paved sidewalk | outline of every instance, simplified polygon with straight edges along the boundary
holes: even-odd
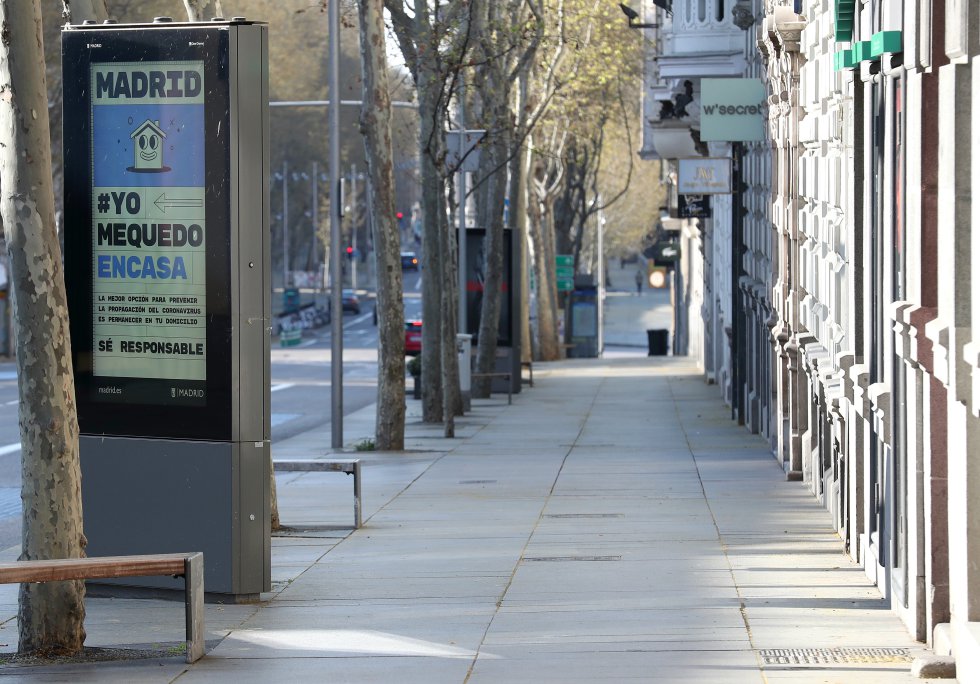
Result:
[[[474,410],[457,423],[457,440],[444,440],[439,426],[425,426],[412,416],[406,453],[364,453],[365,528],[351,534],[350,481],[336,474],[293,474],[278,479],[281,519],[295,530],[272,541],[275,591],[256,606],[207,606],[208,656],[191,667],[175,657],[101,664],[0,669],[0,674],[29,681],[222,682],[528,682],[892,683],[915,681],[902,654],[916,655],[926,650],[911,640],[859,569],[847,559],[825,513],[800,483],[788,483],[762,440],[733,425],[714,388],[704,385],[687,359],[634,357],[535,365],[535,388],[515,396],[511,407],[502,396],[474,402]],[[148,600],[88,599],[88,645],[151,647],[182,641],[183,604]],[[8,652],[16,646],[16,587],[0,587],[0,641]],[[316,430],[274,446],[279,456],[324,454],[330,433]],[[346,421],[347,443],[371,434],[374,413],[367,409]],[[838,662],[816,666],[793,661],[822,655]],[[890,660],[880,652],[826,649],[894,649]]]

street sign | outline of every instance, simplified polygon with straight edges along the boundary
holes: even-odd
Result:
[[[486,134],[486,130],[466,130],[463,137],[462,164],[462,171],[474,173],[479,170],[480,156],[480,150],[478,146]],[[446,132],[446,153],[445,162],[447,169],[455,169],[459,164],[460,156],[460,132],[456,130]]]
[[[556,255],[556,282],[558,291],[570,291],[574,290],[574,255]]]

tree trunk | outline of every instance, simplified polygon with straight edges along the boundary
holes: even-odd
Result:
[[[375,447],[380,450],[404,450],[405,396],[404,312],[399,232],[395,221],[393,163],[391,136],[391,108],[388,84],[382,0],[358,0],[361,50],[362,90],[361,130],[364,137],[369,177],[370,205],[374,211],[379,349],[378,396],[375,437]]]
[[[495,365],[500,316],[503,278],[503,229],[503,213],[506,183],[505,164],[507,146],[505,141],[498,140],[487,146],[486,153],[492,168],[498,168],[490,177],[487,183],[487,195],[484,282],[476,362],[477,373],[493,373]],[[472,384],[472,395],[477,398],[490,396],[491,378],[476,378]],[[495,118],[496,122],[501,122],[501,118]]]
[[[442,346],[441,364],[443,388],[443,413],[444,437],[451,438],[455,436],[454,417],[461,413],[462,403],[459,384],[459,367],[456,346],[457,317],[456,312],[457,301],[456,256],[455,247],[456,243],[447,213],[441,213],[440,247],[442,270],[441,304]],[[455,193],[450,189],[449,196]]]
[[[421,58],[419,69],[419,102],[423,221],[422,250],[422,293],[423,317],[421,358],[422,362],[422,406],[424,422],[439,423],[443,421],[442,357],[441,344],[443,335],[441,317],[442,264],[439,245],[441,220],[439,215],[445,213],[445,201],[444,184],[436,163],[442,161],[442,118],[439,112],[440,83],[434,66],[422,68],[427,58]]]
[[[63,0],[62,5],[63,8],[62,13],[63,17],[67,23],[76,24],[80,24],[86,20],[92,20],[102,23],[108,16],[106,0]]]
[[[198,22],[207,21],[216,16],[221,16],[221,11],[220,0],[184,0],[184,4],[189,22]]]
[[[24,509],[21,559],[77,558],[83,556],[86,541],[83,534],[77,421],[65,285],[54,215],[46,84],[42,47],[41,16],[37,1],[25,5],[24,0],[0,0],[0,145],[0,207],[9,255],[17,342],[22,456],[22,498]],[[21,585],[19,599],[19,651],[72,654],[81,650],[84,640],[84,582],[72,581]]]
[[[552,198],[546,185],[547,173],[539,165],[530,181],[532,197],[529,225],[529,233],[534,250],[534,265],[536,282],[537,328],[537,351],[539,360],[550,361],[560,359],[557,325],[557,300],[555,284],[555,253],[551,237],[552,227],[550,220]]]
[[[518,113],[512,146],[510,151],[508,196],[510,205],[507,227],[511,230],[512,240],[519,240],[520,266],[512,277],[520,280],[521,301],[519,310],[514,312],[514,316],[519,316],[521,363],[530,361],[532,357],[530,330],[530,320],[528,308],[530,285],[527,264],[528,251],[527,246],[527,196],[525,179],[528,173],[529,157],[525,152],[525,135],[528,123],[527,89],[529,65],[521,70],[516,109]]]

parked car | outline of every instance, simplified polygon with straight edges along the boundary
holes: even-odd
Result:
[[[409,356],[415,356],[421,353],[422,337],[422,320],[406,320],[405,327],[405,353]]]
[[[344,289],[342,292],[342,310],[345,312],[350,311],[356,314],[360,314],[360,302],[354,290],[350,289]]]
[[[403,270],[412,271],[419,271],[419,261],[416,252],[408,251],[406,252],[401,252],[401,265]]]

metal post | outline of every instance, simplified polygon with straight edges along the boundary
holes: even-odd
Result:
[[[369,256],[376,248],[377,240],[375,229],[375,223],[372,203],[370,198],[373,196],[372,189],[372,183],[370,175],[365,173],[365,204],[366,236],[364,248]],[[366,287],[370,287],[372,280],[374,283],[375,292],[377,292],[377,276],[376,272],[372,275],[372,268],[375,264],[375,258],[366,258],[365,262],[366,266],[365,281],[366,279]]]
[[[312,191],[312,205],[311,209],[312,221],[312,237],[313,241],[312,246],[312,265],[314,274],[317,269],[318,254],[316,249],[318,237],[318,179],[317,181],[318,167],[317,162],[313,160]]]
[[[289,231],[288,214],[288,164],[284,160],[282,173],[283,185],[282,197],[283,207],[282,212],[283,220],[282,224],[283,228],[283,286],[284,290],[289,287],[289,242],[288,235]]]
[[[357,179],[356,166],[352,164],[351,169],[351,242],[350,244],[354,251],[351,255],[350,263],[351,269],[351,285],[354,290],[357,286],[357,249],[358,217],[357,207],[358,203],[357,188]]]
[[[467,244],[466,221],[466,174],[463,168],[463,157],[465,150],[465,97],[463,77],[460,72],[460,90],[458,98],[458,123],[459,133],[458,154],[459,166],[457,186],[458,206],[458,270],[459,290],[458,313],[458,330],[460,334],[468,333],[467,314]]]
[[[604,226],[605,220],[601,206],[597,214],[597,238],[598,264],[597,268],[598,284],[598,288],[597,292],[598,296],[597,306],[598,316],[597,341],[597,356],[602,357],[604,346],[604,336],[603,332],[604,320],[605,273],[604,246]]]
[[[329,107],[329,159],[331,187],[331,268],[335,275],[331,293],[331,445],[335,450],[343,447],[343,341],[341,285],[337,276],[342,272],[340,222],[341,210],[340,191],[339,128],[340,120],[339,63],[340,41],[339,14],[339,0],[333,0],[328,3],[328,33],[329,45],[328,74],[330,102]]]
[[[743,176],[743,151],[742,142],[732,142],[733,176],[732,226],[731,237],[732,265],[732,318],[731,322],[732,338],[731,370],[732,380],[732,417],[738,425],[743,425],[745,416],[742,390],[745,380],[743,368],[744,346],[744,325],[740,291],[740,282],[742,274],[743,206],[744,199],[742,190]]]

